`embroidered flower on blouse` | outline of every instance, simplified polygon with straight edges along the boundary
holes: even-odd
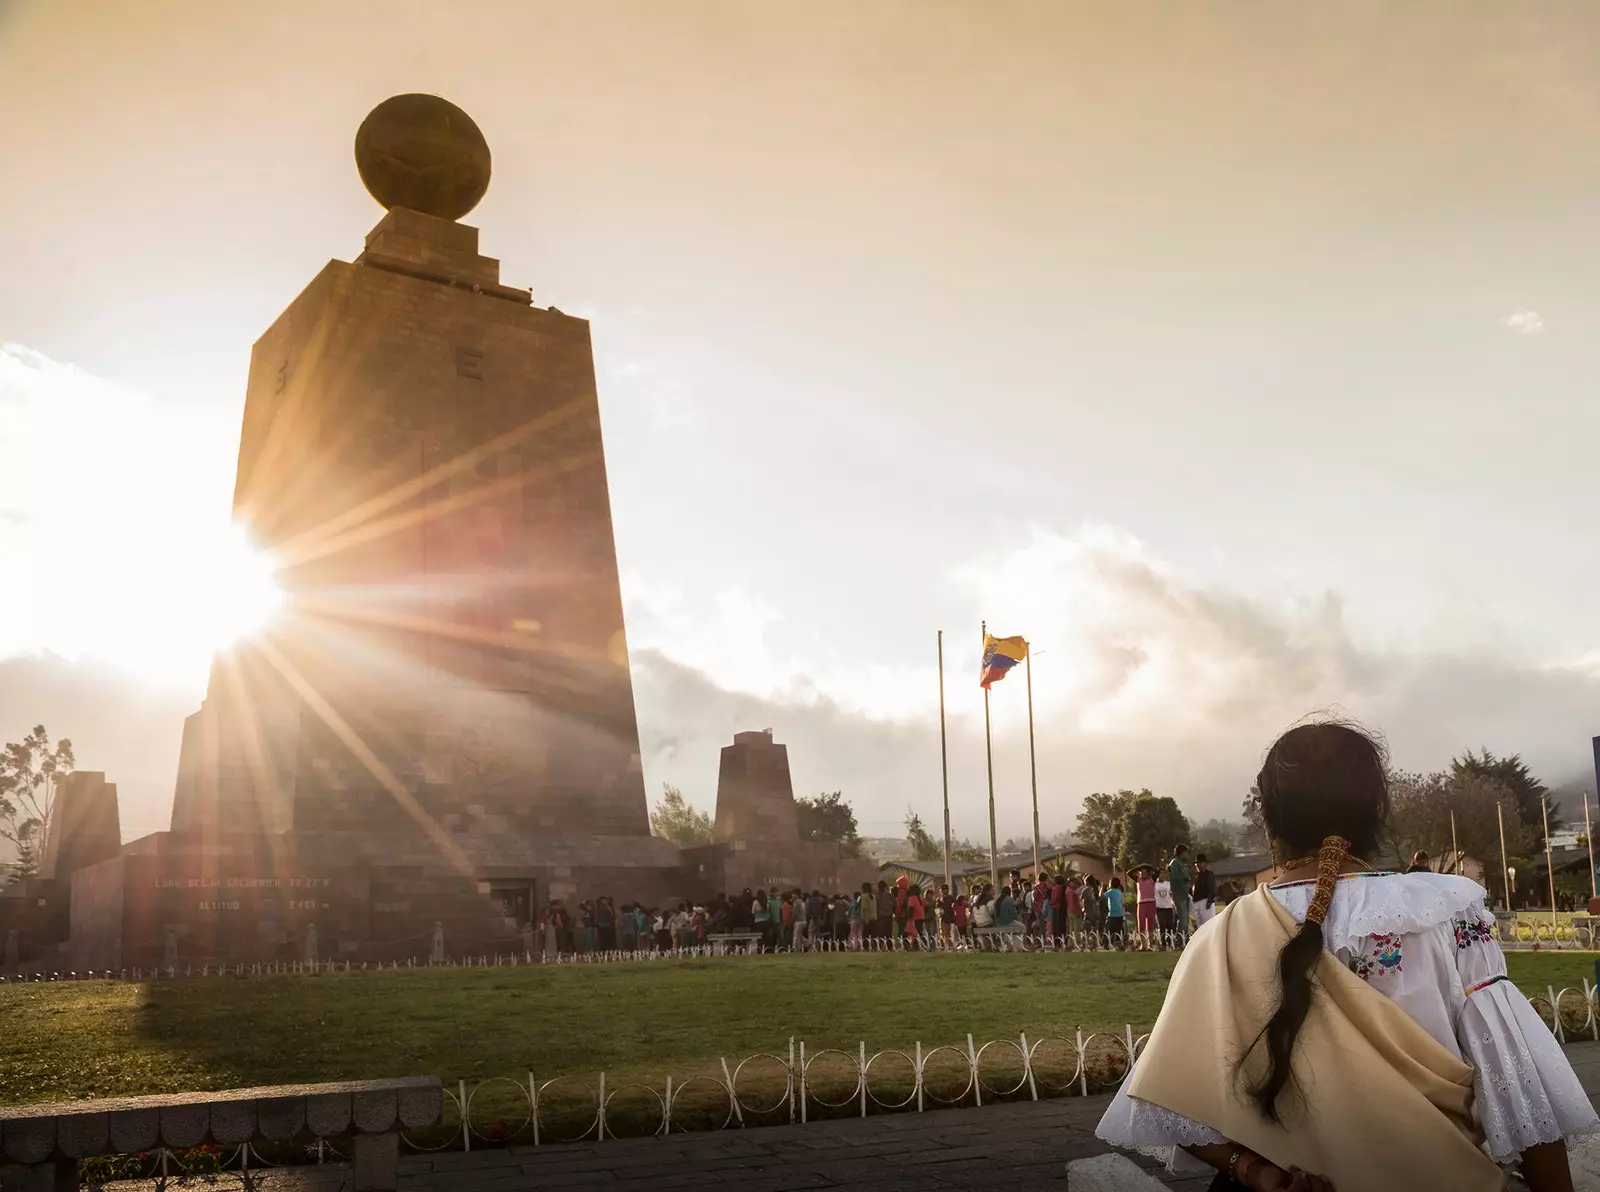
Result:
[[[1456,920],[1454,924],[1454,933],[1458,950],[1492,941],[1494,937],[1492,927],[1480,920]]]
[[[1375,934],[1370,939],[1370,950],[1352,957],[1349,968],[1358,976],[1369,981],[1375,976],[1386,976],[1400,973],[1403,969],[1400,936],[1396,934]]]

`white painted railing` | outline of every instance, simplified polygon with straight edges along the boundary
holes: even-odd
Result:
[[[804,1124],[819,1117],[860,1116],[1025,1098],[1030,1100],[1105,1091],[1121,1083],[1148,1037],[1129,1026],[1116,1033],[1019,1035],[978,1044],[970,1033],[962,1043],[871,1051],[863,1040],[853,1048],[809,1048],[803,1040],[789,1039],[786,1054],[760,1053],[732,1063],[726,1057],[687,1079],[665,1075],[660,1082],[632,1080],[619,1085],[600,1072],[591,1083],[560,1077],[540,1080],[532,1071],[523,1079],[496,1078],[446,1089],[446,1120],[453,1119],[449,1136],[404,1139],[413,1150],[469,1149],[489,1143],[521,1142],[542,1145],[777,1122]],[[692,1089],[700,1094],[692,1106],[684,1102]]]

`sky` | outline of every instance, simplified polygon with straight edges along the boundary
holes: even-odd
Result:
[[[1310,712],[1335,708],[1381,729],[1401,766],[1434,769],[1469,747],[1521,753],[1553,784],[1589,773],[1589,738],[1600,731],[1600,555],[1594,548],[1599,371],[1600,13],[1583,1],[1461,10],[1451,3],[1343,3],[821,2],[238,4],[0,0],[0,111],[12,112],[0,175],[0,558],[0,738],[42,720],[122,788],[125,831],[165,827],[183,715],[199,705],[209,644],[241,597],[209,563],[234,551],[228,510],[250,344],[329,258],[352,260],[381,213],[357,180],[351,142],[365,112],[391,93],[433,91],[472,113],[494,152],[494,180],[471,222],[508,282],[591,322],[647,783],[713,806],[717,749],[742,729],[771,727],[789,746],[797,793],[842,789],[869,835],[895,835],[908,806],[937,822],[941,796],[936,634],[944,630],[951,814],[958,835],[987,833],[983,705],[976,684],[980,623],[1032,641],[1038,795],[1044,831],[1064,831],[1091,790],[1151,786],[1199,819],[1235,812],[1273,735]],[[1001,837],[1029,830],[1028,701],[1020,673],[992,694],[997,815]]]

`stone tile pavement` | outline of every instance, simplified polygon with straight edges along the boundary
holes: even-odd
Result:
[[[768,1192],[828,1189],[873,1192],[1018,1189],[1037,1192],[1066,1189],[1066,1162],[1107,1151],[1092,1133],[1110,1097],[1100,1096],[830,1121],[811,1124],[567,1145],[495,1149],[402,1158],[401,1192],[516,1192],[523,1189],[598,1189],[608,1192],[702,1188]],[[281,1192],[348,1191],[348,1168],[329,1167],[271,1174],[260,1185]],[[1591,1097],[1600,1094],[1600,1042],[1570,1045],[1567,1052]],[[1176,1191],[1203,1192],[1209,1178],[1176,1180],[1145,1159],[1136,1160]]]
[[[402,1188],[407,1192],[497,1192],[520,1188],[595,1188],[622,1192],[633,1189],[720,1188],[765,1192],[811,1189],[909,1190],[980,1189],[989,1192],[997,1185],[1033,1190],[1066,1188],[1066,1161],[1105,1151],[1092,1134],[1108,1098],[1092,1097],[838,1120],[808,1124],[556,1147],[516,1148],[496,1153],[442,1155],[402,1164]],[[1177,1185],[1200,1192],[1209,1180]]]

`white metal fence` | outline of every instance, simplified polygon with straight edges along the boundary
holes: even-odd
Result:
[[[215,976],[252,976],[444,968],[464,968],[561,964],[619,964],[667,962],[714,957],[747,957],[796,954],[795,950],[764,948],[758,943],[713,939],[706,943],[682,949],[545,953],[541,951],[513,950],[451,955],[439,947],[427,956],[386,962],[362,962],[332,959],[236,963],[180,963],[106,970],[70,970],[36,964],[0,972],[0,985],[9,981],[104,980],[140,981],[164,978]],[[798,952],[837,955],[946,953],[966,955],[1032,952],[1174,951],[1182,948],[1187,938],[1177,933],[1129,933],[1125,938],[1101,934],[1057,937],[995,934],[948,940],[939,937],[868,939],[857,948],[844,941],[824,940],[812,942]]]
[[[505,1077],[446,1089],[446,1114],[455,1116],[450,1137],[405,1140],[413,1150],[470,1149],[475,1145],[521,1142],[539,1145],[747,1125],[754,1119],[803,1124],[818,1116],[865,1116],[878,1112],[921,1112],[933,1108],[1107,1092],[1122,1084],[1149,1037],[1129,1024],[1119,1032],[1020,1035],[978,1044],[970,1033],[963,1043],[870,1051],[863,1040],[854,1048],[808,1048],[804,1041],[789,1040],[787,1055],[763,1053],[737,1061],[719,1060],[714,1073],[652,1082],[609,1082],[602,1071],[590,1082],[563,1077],[541,1080],[531,1071],[522,1080]],[[1529,999],[1560,1041],[1600,1040],[1600,990],[1585,979],[1581,988],[1547,989]],[[691,1088],[701,1092],[692,1115],[684,1112],[684,1098]]]

